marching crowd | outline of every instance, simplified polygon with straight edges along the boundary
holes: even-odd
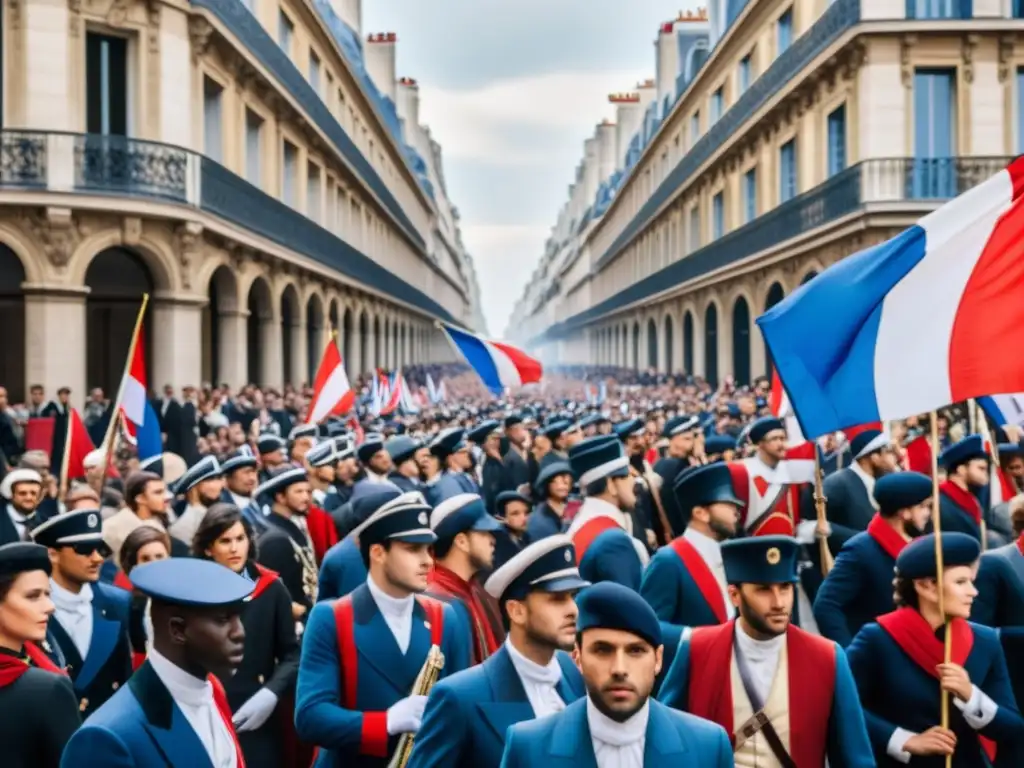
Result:
[[[141,463],[127,446],[108,460],[102,447],[85,458],[83,478],[61,478],[61,447],[72,393],[33,389],[25,406],[0,393],[0,736],[3,766],[85,768],[113,766],[515,768],[520,766],[820,768],[931,767],[994,768],[1024,765],[1024,540],[1024,450],[1012,425],[989,424],[968,404],[900,423],[860,426],[809,444],[822,488],[801,470],[785,420],[774,415],[771,382],[709,384],[690,377],[594,368],[549,371],[543,384],[496,399],[460,366],[407,369],[410,386],[444,380],[448,399],[384,418],[368,413],[362,396],[351,413],[306,425],[309,389],[166,388],[153,396],[166,451]],[[112,410],[102,391],[93,390],[82,413],[95,444],[102,445]],[[55,418],[52,450],[27,445],[34,417]]]

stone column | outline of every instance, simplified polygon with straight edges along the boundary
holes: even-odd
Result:
[[[219,316],[219,349],[214,352],[218,355],[218,369],[220,381],[211,383],[218,385],[223,382],[228,384],[234,389],[239,388],[247,383],[248,371],[247,321],[250,314],[245,309],[235,311],[222,311]]]
[[[307,328],[304,317],[300,315],[300,319],[292,325],[290,329],[292,341],[291,346],[291,358],[289,364],[291,384],[297,387],[309,378],[308,361],[308,349]]]
[[[72,391],[72,402],[83,402],[87,394],[86,374],[87,339],[86,330],[86,297],[89,289],[26,284],[22,286],[24,293],[25,317],[25,356],[26,392],[31,385],[42,384],[48,393],[55,393],[60,386],[69,386]]]
[[[283,388],[283,353],[282,326],[278,317],[272,315],[267,318],[261,318],[259,323],[260,341],[262,356],[262,369],[260,373],[261,381],[257,383],[263,388],[272,387],[279,389]]]
[[[149,313],[150,331],[153,347],[150,352],[153,368],[151,382],[171,383],[177,389],[186,386],[199,386],[202,378],[201,346],[198,342],[202,332],[202,310],[208,299],[202,296],[156,293],[151,301]]]

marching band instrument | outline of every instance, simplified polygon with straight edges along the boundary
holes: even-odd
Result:
[[[425,661],[415,681],[410,695],[427,695],[437,681],[445,663],[444,655],[438,645],[432,645],[428,653]],[[413,748],[414,734],[410,733],[402,733],[396,751],[388,764],[388,768],[405,768],[409,760]]]

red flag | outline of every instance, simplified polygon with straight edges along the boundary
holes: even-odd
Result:
[[[350,410],[355,401],[355,394],[352,390],[335,340],[331,337],[325,350],[314,381],[314,394],[308,412],[307,423],[315,425],[331,415],[341,416]]]
[[[66,481],[84,477],[86,473],[84,461],[88,454],[95,449],[91,439],[77,410],[71,407],[69,413],[67,441],[64,454],[64,472]],[[112,463],[108,462],[107,477],[120,477]]]
[[[42,450],[49,456],[53,456],[55,421],[55,417],[30,417],[27,422],[25,429],[25,451],[36,450]]]
[[[905,446],[906,466],[906,470],[918,472],[930,476],[932,475],[932,451],[929,439],[924,435],[920,435]]]

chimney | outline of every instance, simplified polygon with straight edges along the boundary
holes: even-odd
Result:
[[[362,37],[361,20],[361,0],[330,0],[330,5],[343,22],[349,26],[354,31],[358,37]]]
[[[394,102],[396,101],[396,51],[397,35],[392,32],[368,35],[364,54],[364,58],[367,71],[379,91]]]
[[[582,204],[583,210],[594,202],[599,182],[598,175],[598,144],[597,137],[585,139],[584,146],[584,152],[582,182],[583,186],[582,195]]]
[[[641,126],[643,114],[643,108],[640,102],[640,94],[637,92],[610,94],[609,101],[616,106],[616,137],[615,160],[617,169],[624,167],[627,150],[633,137]]]
[[[598,172],[598,184],[605,182],[613,175],[617,168],[616,157],[616,142],[617,126],[609,120],[604,120],[597,126],[596,133],[597,148],[596,157]]]
[[[675,95],[676,81],[680,68],[679,48],[676,35],[674,22],[667,22],[662,24],[655,44],[656,54],[656,67],[657,99],[659,104],[663,104],[666,97],[672,100]]]
[[[398,80],[397,89],[397,100],[396,105],[398,114],[407,126],[419,127],[419,90],[417,81],[411,78],[403,77]]]

